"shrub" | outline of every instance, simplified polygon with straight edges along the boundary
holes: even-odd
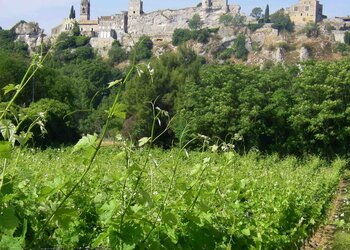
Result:
[[[201,28],[203,24],[203,23],[199,15],[200,14],[196,14],[189,20],[188,24],[189,28],[193,30],[197,30]]]
[[[219,22],[225,26],[229,26],[232,25],[233,21],[233,16],[229,14],[224,14],[220,16],[219,21]]]
[[[317,24],[313,22],[309,22],[305,27],[303,30],[307,37],[311,38],[312,37],[316,38],[318,37],[320,32],[319,29],[318,25]]]
[[[245,46],[246,42],[246,38],[244,34],[239,34],[235,40],[234,43],[233,48],[235,57],[238,59],[246,60],[249,53]]]
[[[77,59],[86,60],[95,58],[94,57],[94,53],[92,48],[87,46],[82,46],[84,47],[79,47],[75,49],[74,54],[76,58]]]
[[[192,39],[192,31],[187,29],[175,29],[175,30],[172,37],[172,43],[175,47],[176,46],[183,44],[183,43]]]
[[[336,30],[336,27],[329,23],[326,23],[325,26],[325,30],[329,33],[331,33],[331,31]]]
[[[263,23],[259,23],[255,24],[256,23],[250,23],[252,24],[248,24],[247,26],[250,31],[254,32],[259,29],[263,27],[264,25]]]

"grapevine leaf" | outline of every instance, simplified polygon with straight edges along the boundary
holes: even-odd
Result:
[[[89,148],[90,147],[94,147],[97,140],[97,134],[91,135],[88,134],[88,135],[82,137],[74,147],[73,152],[76,152],[82,149],[85,150]]]
[[[246,228],[242,230],[242,234],[246,236],[250,236],[250,229],[248,228]]]
[[[148,143],[151,139],[150,137],[144,137],[140,139],[139,142],[139,147],[141,147]]]
[[[19,85],[9,84],[3,88],[4,92],[5,95],[9,93],[10,92],[14,91],[18,89]]]
[[[15,215],[15,210],[11,207],[7,207],[9,208],[5,208],[0,215],[0,222],[1,220],[0,227],[1,231],[5,232],[10,235],[14,234],[13,233],[16,229],[19,224],[19,220],[18,219]]]
[[[11,146],[10,142],[6,141],[0,141],[0,158],[2,158],[9,159],[11,156]]]
[[[126,106],[123,104],[117,104],[114,109],[113,112],[113,116],[119,118],[124,119],[126,118],[126,114],[125,109],[126,111]]]
[[[16,132],[16,126],[9,120],[1,120],[0,123],[0,131],[2,135],[5,140],[10,140],[8,141],[14,142],[14,136]]]

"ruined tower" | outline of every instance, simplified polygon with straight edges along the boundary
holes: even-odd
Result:
[[[202,0],[202,7],[205,11],[206,10],[210,8],[212,4],[212,0]]]
[[[85,21],[90,20],[90,0],[83,0],[81,1],[80,16],[80,21]]]
[[[128,15],[131,16],[141,16],[139,15],[143,14],[143,1],[141,0],[129,0]]]
[[[213,9],[221,9],[227,11],[228,7],[228,0],[202,0],[202,7],[204,10]]]

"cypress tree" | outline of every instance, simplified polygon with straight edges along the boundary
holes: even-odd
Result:
[[[265,11],[264,19],[264,23],[269,23],[270,21],[270,16],[269,5],[267,4]]]
[[[74,7],[72,4],[69,16],[69,19],[75,19],[75,12]]]

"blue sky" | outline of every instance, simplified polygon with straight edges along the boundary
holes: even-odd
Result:
[[[70,6],[74,5],[78,15],[80,0],[0,0],[0,26],[4,28],[9,28],[21,20],[39,22],[40,27],[44,28],[46,33],[50,33],[51,28],[59,24],[65,17],[69,15]],[[120,11],[127,10],[128,0],[91,0],[93,18],[98,16],[119,13]],[[263,8],[269,3],[271,12],[283,7],[285,8],[298,1],[298,0],[239,0],[229,0],[230,4],[239,4],[242,8],[242,12],[249,14],[252,8],[259,6]],[[146,12],[160,9],[173,8],[171,9],[194,6],[202,0],[144,0],[144,7]],[[320,0],[324,5],[324,13],[330,17],[337,16],[345,16],[350,15],[350,0]]]

